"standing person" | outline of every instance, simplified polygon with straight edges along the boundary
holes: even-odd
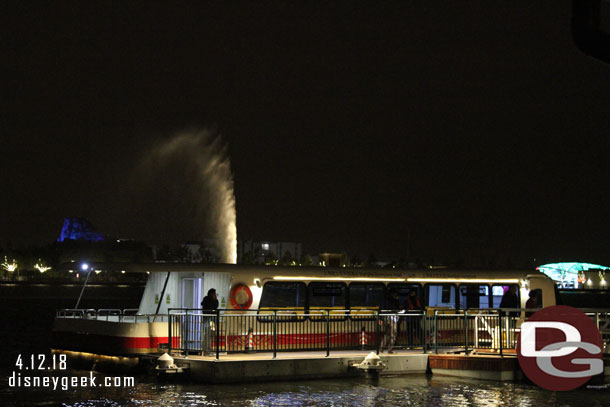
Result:
[[[519,299],[517,295],[517,285],[511,285],[508,290],[504,294],[500,304],[500,308],[520,308]],[[512,312],[510,314],[511,316],[518,315],[518,313]]]
[[[202,337],[204,354],[209,353],[213,351],[213,337],[214,333],[217,328],[215,325],[215,320],[216,316],[212,315],[217,311],[219,303],[217,297],[216,290],[212,287],[203,299],[201,303],[203,317],[202,318]]]
[[[407,325],[409,336],[408,338],[410,346],[415,346],[415,341],[420,338],[417,337],[420,332],[420,320],[421,316],[417,315],[407,317]],[[407,311],[413,313],[420,313],[423,309],[419,298],[417,295],[416,290],[411,290],[407,298],[406,305]]]
[[[201,303],[202,310],[207,311],[214,311],[218,309],[219,302],[218,301],[216,292],[215,288],[210,288],[212,289],[209,289],[207,294],[203,299]]]
[[[419,298],[415,290],[411,290],[408,297],[407,298],[407,304],[408,310],[413,311],[419,311],[423,309]]]
[[[533,308],[538,308],[537,293],[536,291],[532,290],[529,293],[529,298],[526,303],[525,307],[528,309]],[[528,318],[532,315],[533,315],[535,311],[533,312],[526,312],[525,314],[526,318]]]
[[[517,295],[517,285],[511,285],[508,290],[504,294],[500,304],[500,308],[520,308],[519,299]],[[507,347],[512,348],[515,343],[515,337],[516,319],[519,315],[519,312],[513,311],[507,314],[506,326],[507,332],[506,338],[508,343],[507,342]],[[504,311],[500,311],[501,315]]]
[[[399,301],[397,292],[394,290],[390,290],[387,298],[385,307],[386,311],[392,314],[384,316],[384,335],[381,350],[385,347],[389,354],[394,353],[393,350],[394,344],[396,340],[399,317],[394,313],[398,312],[399,306]]]

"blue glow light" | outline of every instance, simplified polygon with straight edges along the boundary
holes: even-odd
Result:
[[[560,263],[552,263],[539,266],[537,269],[555,281],[559,283],[560,286],[570,288],[577,288],[583,284],[583,273],[592,270],[599,270],[601,271],[610,270],[610,267],[590,263],[572,262],[564,262]]]
[[[61,233],[58,239],[59,243],[65,240],[78,240],[95,241],[95,242],[104,240],[104,236],[100,233],[96,232],[90,222],[82,218],[65,218]]]

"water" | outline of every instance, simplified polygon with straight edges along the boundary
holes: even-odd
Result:
[[[383,377],[377,380],[367,379],[352,379],[229,385],[176,384],[159,383],[148,377],[138,377],[134,388],[105,389],[102,393],[98,390],[47,390],[1,389],[0,398],[8,406],[34,405],[47,406],[239,406],[324,406],[332,407],[363,406],[377,407],[400,406],[562,406],[606,406],[610,404],[610,390],[585,389],[568,392],[548,392],[530,385],[422,376],[407,376]],[[87,376],[88,372],[80,371],[73,374]]]
[[[23,284],[13,284],[9,285],[0,285],[0,337],[2,341],[0,348],[0,359],[13,361],[18,353],[48,353],[52,342],[52,329],[54,316],[57,309],[66,308],[74,308],[82,287],[78,284],[63,285],[39,284],[35,285]],[[124,285],[118,286],[99,286],[86,286],[80,305],[81,308],[110,308],[115,309],[138,308],[144,287]]]
[[[610,406],[610,388],[602,389],[584,388],[569,392],[550,392],[525,383],[508,383],[417,375],[388,377],[373,379],[353,379],[219,385],[160,383],[151,375],[134,375],[135,383],[133,387],[56,390],[8,387],[8,379],[15,369],[16,354],[49,353],[53,316],[56,308],[73,306],[79,291],[79,286],[42,286],[0,286],[0,325],[3,345],[0,349],[0,405],[15,406],[141,406],[325,406],[331,407],[358,406],[494,406]],[[87,307],[136,308],[143,288],[134,286],[108,287],[87,287],[82,304]],[[63,375],[82,377],[89,377],[90,371],[67,370]],[[110,376],[122,376],[126,374],[94,373],[98,381]],[[51,373],[47,376],[61,378],[62,374]]]
[[[181,194],[188,205],[179,211],[187,213],[172,213],[171,219],[175,219],[177,214],[181,218],[187,217],[189,225],[183,225],[182,229],[192,234],[185,240],[212,238],[217,242],[220,262],[235,264],[237,259],[236,209],[235,205],[234,186],[230,162],[220,136],[215,137],[208,131],[179,133],[150,150],[147,154],[140,170],[144,176],[138,178],[158,179],[163,176],[172,175],[171,184],[184,186]],[[163,199],[168,192],[159,190],[155,202]]]

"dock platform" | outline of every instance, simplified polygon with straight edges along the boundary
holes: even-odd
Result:
[[[179,366],[187,366],[190,373],[190,379],[198,382],[219,383],[265,381],[317,379],[323,378],[357,377],[367,373],[351,366],[363,361],[370,351],[333,351],[328,357],[324,351],[310,351],[306,352],[278,352],[277,357],[273,359],[273,353],[239,354],[233,354],[223,355],[219,360],[212,356],[190,356],[186,357],[173,355],[175,364]],[[429,355],[414,351],[398,351],[392,354],[382,353],[378,355],[385,366],[378,374],[385,375],[410,374],[423,374],[427,372]]]
[[[184,369],[184,374],[176,375],[175,379],[204,383],[225,383],[302,380],[332,378],[362,377],[368,375],[394,375],[427,374],[499,381],[519,381],[525,379],[515,355],[507,354],[503,355],[485,354],[424,353],[416,350],[399,350],[392,354],[380,353],[379,357],[384,369],[370,372],[352,366],[360,363],[372,352],[368,350],[350,350],[348,351],[334,351],[327,357],[325,351],[279,352],[274,359],[272,351],[251,354],[237,353],[224,354],[218,359],[214,356],[191,355],[187,357],[173,353],[174,364]],[[157,353],[127,357],[108,356],[83,352],[74,352],[62,350],[54,350],[54,352],[67,354],[70,361],[70,366],[101,371],[120,371],[124,373],[139,371],[153,371],[161,354]],[[605,372],[599,377],[606,380],[610,377],[610,355],[604,355]]]
[[[439,375],[491,380],[504,381],[509,381],[520,380],[523,375],[520,369],[516,355],[499,357],[498,355],[483,355],[429,354],[429,361],[430,370],[433,375]]]

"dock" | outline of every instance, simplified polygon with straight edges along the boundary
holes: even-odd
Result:
[[[363,351],[336,351],[327,357],[325,352],[307,351],[309,352],[279,352],[274,359],[272,353],[224,355],[221,359],[204,356],[174,357],[175,365],[187,367],[190,375],[190,379],[197,382],[215,383],[316,379],[325,378],[361,377],[367,373],[352,366],[361,362],[371,352]],[[413,374],[425,374],[428,367],[428,355],[417,352],[402,351],[392,354],[380,354],[379,356],[385,367],[378,373],[382,375]]]
[[[162,377],[202,383],[225,383],[336,378],[388,375],[428,374],[500,381],[514,381],[524,379],[516,354],[519,317],[497,310],[454,312],[420,312],[406,315],[385,313],[349,316],[331,314],[331,310],[324,310],[323,314],[282,315],[274,310],[272,314],[245,313],[237,314],[217,310],[212,313],[181,309],[167,315],[165,321],[138,320],[128,315],[109,315],[100,311],[87,318],[73,310],[70,315],[62,316],[64,323],[73,323],[76,328],[88,328],[90,324],[98,324],[102,328],[111,323],[131,333],[134,327],[156,332],[160,346],[154,350],[148,345],[133,353],[128,345],[118,348],[109,340],[103,341],[116,356],[104,356],[91,336],[77,332],[84,340],[65,341],[70,336],[63,335],[55,350],[86,360],[93,370],[118,364],[126,368],[153,371]],[[380,325],[388,315],[403,319],[404,327],[397,336],[393,353],[377,352],[383,341]],[[594,315],[602,333],[607,336],[606,315]],[[159,366],[158,358],[165,353],[173,359],[165,366]],[[131,343],[133,338],[111,332],[109,339],[114,335],[126,343]],[[604,355],[605,375],[610,374],[610,355]]]
[[[513,381],[523,379],[523,374],[520,369],[518,361],[516,356],[505,356],[501,357],[494,355],[464,355],[442,354],[430,354],[429,361],[430,370],[433,375],[439,375],[489,380],[504,381]]]
[[[237,353],[224,354],[218,360],[214,355],[210,356],[173,354],[174,364],[184,370],[184,374],[176,375],[177,380],[215,384],[226,383],[301,380],[373,376],[426,374],[498,381],[520,381],[524,379],[524,375],[520,368],[516,355],[507,354],[503,355],[485,354],[422,353],[418,350],[398,350],[392,354],[382,353],[378,354],[384,368],[377,371],[369,372],[353,367],[371,354],[370,350],[333,351],[328,357],[324,351],[277,352],[275,358],[272,352],[264,352],[251,354]],[[54,350],[69,355],[69,365],[85,369],[116,372],[120,366],[123,373],[153,371],[160,353],[154,353],[129,357],[122,357],[99,355],[90,353]],[[610,355],[604,355],[605,370],[603,376],[607,379],[610,374]]]

